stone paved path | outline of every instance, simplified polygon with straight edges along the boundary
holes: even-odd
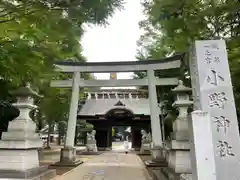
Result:
[[[100,155],[93,158],[64,175],[58,178],[60,180],[148,180],[150,179],[146,169],[145,168],[142,162],[138,156],[134,154],[126,154],[122,153],[108,152],[110,153],[105,153]]]

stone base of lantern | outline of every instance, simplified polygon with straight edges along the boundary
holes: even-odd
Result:
[[[39,166],[38,152],[37,149],[0,149],[0,170],[6,170],[4,169],[11,170],[15,170],[20,171],[34,168]]]
[[[2,140],[0,142],[0,179],[43,179],[52,178],[57,175],[55,170],[48,170],[48,167],[43,166],[39,166],[39,149],[42,145],[42,141],[40,139],[38,134],[34,132],[35,127],[33,122],[28,118],[21,118],[21,117],[9,122],[8,130],[7,132],[3,132],[2,136]]]
[[[148,167],[163,167],[167,166],[167,163],[164,157],[162,148],[160,147],[155,147],[151,149],[152,160],[149,160],[145,161],[145,165]]]
[[[49,170],[47,166],[42,166],[38,167],[25,170],[11,170],[6,169],[4,170],[0,170],[0,179],[9,179],[26,180],[26,179],[33,180],[45,180],[54,178],[56,175],[56,170],[50,169]]]
[[[183,173],[191,173],[190,151],[189,142],[189,141],[180,140],[182,141],[174,140],[172,140],[171,143],[171,150],[169,151],[168,160],[168,167],[162,169],[162,173],[170,180],[180,180],[180,175]]]
[[[83,163],[83,161],[79,160],[76,159],[76,148],[70,147],[65,147],[61,149],[60,161],[55,163],[56,164],[52,164],[51,167],[57,166],[68,167],[75,167]]]
[[[38,151],[36,148],[24,149],[15,149],[1,148],[0,151],[0,179],[39,179],[50,179],[56,176],[56,170],[49,170],[48,167],[44,166],[39,166]],[[0,141],[0,145],[3,146],[7,146],[11,144],[13,144],[13,142],[9,141]]]

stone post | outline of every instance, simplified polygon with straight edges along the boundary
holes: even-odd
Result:
[[[0,142],[0,179],[10,179],[14,178],[19,179],[34,179],[39,176],[46,176],[53,177],[57,174],[55,170],[48,170],[48,167],[42,166],[39,165],[39,158],[38,149],[42,147],[43,144],[38,133],[35,133],[36,129],[36,125],[29,116],[30,111],[37,107],[33,104],[33,97],[39,95],[30,88],[30,84],[27,84],[27,86],[17,89],[11,93],[17,97],[17,102],[13,104],[20,112],[19,116],[15,119],[9,122],[8,131],[2,133],[2,139]]]
[[[74,72],[73,76],[72,93],[70,106],[68,123],[67,125],[67,129],[66,138],[64,146],[61,150],[60,162],[58,162],[53,166],[76,166],[82,163],[82,161],[76,159],[76,148],[74,148],[74,142],[76,127],[77,115],[79,96],[79,91],[80,73],[78,72]]]
[[[190,54],[190,65],[191,80],[193,91],[194,110],[199,110],[192,113],[191,130],[193,134],[191,143],[192,165],[193,170],[192,179],[197,180],[215,180],[227,180],[240,179],[240,152],[240,144],[238,124],[238,118],[236,113],[236,109],[234,101],[233,87],[231,81],[231,76],[228,61],[226,44],[224,40],[206,40],[202,41],[194,41]],[[185,174],[181,179],[187,179]],[[204,133],[201,127],[204,127]],[[203,143],[205,147],[201,147]]]
[[[159,117],[160,111],[158,106],[157,97],[156,86],[155,79],[154,70],[149,70],[147,71],[148,81],[148,90],[149,94],[150,114],[151,121],[152,137],[152,147],[151,151],[152,157],[152,161],[147,161],[144,163],[148,166],[162,166],[162,162],[164,161],[162,153],[162,148],[163,144],[162,139],[161,126]]]
[[[188,93],[191,92],[191,88],[186,87],[184,86],[182,81],[179,81],[179,85],[171,91],[176,94],[176,96],[175,101],[172,107],[176,107],[179,111],[179,115],[173,123],[173,131],[171,135],[170,148],[169,154],[168,157],[168,167],[162,169],[163,173],[167,176],[169,180],[177,180],[180,178],[180,174],[183,173],[191,173],[190,152],[189,134],[188,123],[188,113],[187,111],[190,105],[192,105],[192,101],[189,100],[189,96]]]

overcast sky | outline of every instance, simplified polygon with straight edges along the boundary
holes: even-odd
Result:
[[[136,42],[139,38],[142,32],[139,28],[138,23],[143,17],[139,0],[127,0],[127,1],[124,7],[124,10],[116,12],[113,17],[109,19],[109,25],[105,27],[95,27],[97,26],[90,27],[86,27],[86,31],[82,40],[83,50],[84,48],[83,54],[89,62],[98,62],[121,61],[132,61],[136,60],[135,58],[137,46],[136,47]],[[118,73],[118,79],[127,79],[131,77],[132,73]],[[100,74],[95,74],[98,79],[108,79],[110,74],[105,73]]]

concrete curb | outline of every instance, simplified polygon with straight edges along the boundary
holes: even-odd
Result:
[[[60,175],[58,175],[51,179],[49,180],[60,180],[70,173],[74,172],[75,170],[78,166],[75,167],[69,171],[66,172]]]
[[[149,173],[147,169],[147,168],[144,163],[138,155],[138,158],[140,162],[144,168],[143,169],[144,176],[145,176],[147,180],[153,180],[153,178]]]
[[[58,175],[51,179],[49,180],[61,180],[70,173],[74,173],[74,172],[76,169],[77,168],[82,165],[80,163],[80,165],[73,168],[71,170],[64,173],[60,175]],[[92,158],[88,158],[91,159],[95,157],[97,156],[93,156]]]

